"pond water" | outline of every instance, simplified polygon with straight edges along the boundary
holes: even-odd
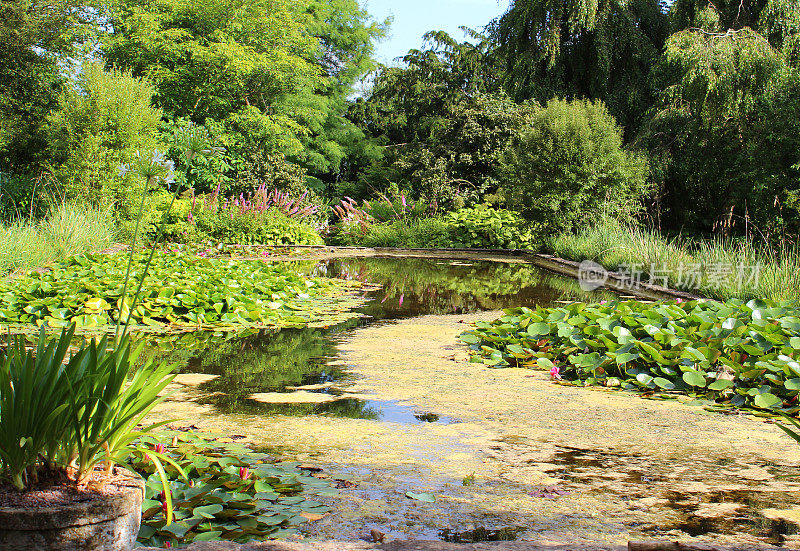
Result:
[[[473,321],[496,317],[496,311],[505,307],[547,305],[574,300],[595,301],[612,296],[607,291],[584,293],[575,281],[518,261],[502,262],[396,258],[340,258],[298,265],[313,275],[355,279],[380,286],[366,293],[362,318],[324,329],[252,330],[236,333],[191,333],[147,338],[146,355],[181,364],[181,393],[159,413],[165,418],[182,417],[199,428],[229,434],[247,433],[254,445],[320,464],[337,478],[350,480],[331,516],[307,528],[309,537],[332,539],[363,537],[372,526],[396,538],[438,539],[455,542],[571,538],[618,544],[634,539],[682,539],[783,544],[798,530],[785,516],[800,515],[793,507],[800,495],[794,446],[773,427],[745,416],[724,416],[670,402],[652,402],[629,395],[553,385],[543,373],[519,369],[494,370],[466,362],[466,354],[454,338]],[[405,497],[406,490],[433,492],[442,499],[423,505]]]
[[[549,305],[558,301],[598,300],[612,296],[604,291],[585,293],[574,281],[526,263],[405,258],[341,258],[319,262],[308,270],[310,275],[363,281],[380,287],[364,293],[368,300],[359,312],[365,317],[325,329],[250,330],[237,333],[218,333],[200,332],[149,338],[149,356],[180,364],[181,372],[215,376],[197,387],[208,396],[202,402],[212,405],[221,414],[282,415],[327,415],[346,418],[379,420],[404,424],[455,422],[452,418],[415,409],[395,401],[385,401],[350,396],[346,389],[354,382],[345,365],[338,361],[337,344],[354,329],[368,325],[432,314],[463,314],[521,306]]]

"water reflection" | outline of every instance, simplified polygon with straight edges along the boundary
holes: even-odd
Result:
[[[180,364],[182,373],[197,373],[218,376],[197,386],[202,402],[212,404],[221,412],[257,415],[327,415],[403,423],[454,422],[430,413],[417,411],[410,405],[349,397],[345,392],[348,384],[346,367],[337,362],[337,344],[343,335],[356,326],[376,320],[389,320],[428,314],[466,313],[517,306],[549,305],[560,300],[599,300],[609,294],[601,292],[586,293],[572,280],[524,263],[468,262],[434,259],[381,258],[348,258],[321,262],[309,270],[315,275],[368,281],[382,287],[366,294],[371,300],[361,309],[368,319],[348,321],[336,327],[274,330],[250,329],[239,333],[207,332],[143,336],[147,344],[143,357]],[[294,393],[299,386],[306,392],[327,394],[324,400],[271,399],[266,401],[257,399],[258,393]]]
[[[361,308],[362,312],[376,319],[397,319],[429,314],[459,314],[521,306],[551,305],[558,301],[597,301],[614,297],[609,291],[584,292],[575,280],[551,273],[530,264],[483,261],[453,261],[438,259],[400,258],[347,258],[321,262],[311,273],[315,275],[370,282],[382,286],[379,290],[368,292],[366,296],[374,299]]]

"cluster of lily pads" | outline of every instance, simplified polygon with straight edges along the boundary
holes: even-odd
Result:
[[[173,249],[156,252],[137,302],[131,313],[134,290],[128,287],[124,301],[122,296],[128,259],[125,253],[72,256],[44,271],[34,271],[22,276],[0,282],[0,323],[45,324],[51,327],[64,327],[74,323],[80,328],[101,328],[114,324],[121,315],[123,323],[131,315],[131,323],[155,328],[174,327],[212,328],[230,326],[267,326],[278,327],[334,324],[356,316],[352,311],[362,301],[352,293],[361,283],[303,276],[291,267],[255,260],[209,259],[190,249]],[[135,253],[131,277],[136,281],[144,269],[146,258],[145,253]]]
[[[696,403],[712,407],[749,407],[797,415],[800,386],[800,309],[795,305],[752,301],[745,303],[734,300],[723,302],[696,300],[647,303],[636,301],[615,301],[593,304],[576,302],[559,307],[518,308],[506,310],[503,316],[491,323],[481,322],[460,337],[473,351],[472,361],[495,367],[515,366],[546,369],[556,378],[585,385],[598,385],[657,395],[689,394]]]
[[[176,432],[147,438],[149,446],[155,451],[168,457],[183,470],[164,462],[164,474],[169,481],[170,494],[166,496],[157,467],[145,455],[131,465],[146,479],[142,526],[138,538],[138,544],[153,547],[175,547],[199,541],[223,540],[243,543],[298,534],[297,527],[304,523],[322,518],[331,509],[313,498],[339,494],[330,482],[313,476],[297,462],[273,462],[268,455],[255,452],[242,444],[207,439],[190,432]],[[168,525],[166,515],[169,499],[174,519]]]

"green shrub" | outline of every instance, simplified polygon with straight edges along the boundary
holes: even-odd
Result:
[[[312,226],[289,217],[274,208],[263,214],[248,213],[238,214],[231,214],[224,212],[213,213],[205,210],[196,216],[196,222],[197,234],[200,239],[211,239],[219,242],[230,243],[274,245],[313,245],[322,244],[322,239]]]
[[[127,73],[115,70],[105,71],[100,63],[87,63],[83,67],[75,86],[67,90],[61,98],[61,108],[48,119],[49,151],[53,174],[63,187],[64,197],[71,200],[107,206],[127,193],[137,193],[128,189],[123,183],[131,180],[117,178],[117,169],[121,164],[131,162],[137,151],[151,151],[157,147],[161,111],[150,106],[154,89],[150,84]]]
[[[585,225],[593,213],[605,212],[618,218],[627,220],[640,211],[642,198],[647,191],[648,164],[643,158],[622,149],[622,132],[602,102],[590,102],[585,100],[567,101],[553,98],[546,106],[536,109],[530,118],[529,127],[514,138],[502,158],[503,180],[501,191],[509,207],[546,228],[568,229]]]
[[[192,198],[186,197],[176,199],[164,221],[163,232],[164,239],[168,241],[187,243],[202,241],[211,241],[227,243],[274,245],[313,245],[322,244],[322,238],[311,224],[288,216],[275,207],[262,212],[255,210],[239,212],[234,208],[223,208],[216,212],[209,209],[203,197]],[[172,200],[172,195],[163,189],[152,193],[146,202],[142,216],[140,230],[151,239],[157,238],[157,229]],[[127,220],[121,224],[121,232],[126,235],[131,235],[135,225],[135,220]]]
[[[452,246],[451,229],[450,224],[439,218],[430,218],[411,221],[398,220],[381,224],[375,224],[369,227],[367,233],[358,239],[357,244],[369,247],[395,247],[418,248],[443,248]]]
[[[497,248],[501,249],[524,248],[532,248],[534,241],[533,236],[525,221],[516,213],[502,209],[495,209],[486,205],[478,205],[471,208],[463,208],[445,215],[444,220],[450,226],[452,246],[468,248]]]
[[[438,217],[420,218],[403,218],[380,223],[370,223],[362,219],[344,218],[337,224],[330,240],[337,244],[348,244],[372,247],[443,248],[534,248],[535,240],[527,222],[514,212],[481,205],[470,208],[463,208]]]

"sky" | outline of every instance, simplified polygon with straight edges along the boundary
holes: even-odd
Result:
[[[431,30],[444,30],[459,42],[467,39],[459,27],[465,26],[479,30],[492,19],[504,13],[508,6],[510,0],[362,0],[362,3],[375,20],[382,21],[392,15],[393,19],[387,38],[376,46],[376,59],[382,63],[396,65],[393,59],[403,55],[409,50],[422,47],[422,35]]]

